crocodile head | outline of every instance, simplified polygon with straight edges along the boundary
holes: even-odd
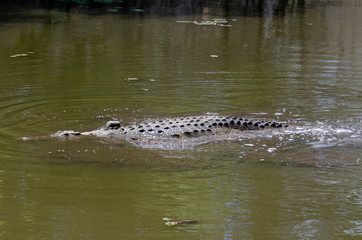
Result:
[[[121,123],[119,121],[111,120],[110,122],[109,120],[106,124],[106,127],[109,128],[116,129],[121,128]]]

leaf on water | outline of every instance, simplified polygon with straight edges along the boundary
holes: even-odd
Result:
[[[195,220],[176,220],[168,217],[164,217],[162,220],[166,222],[164,223],[168,226],[173,226],[183,224],[194,224],[198,222]]]

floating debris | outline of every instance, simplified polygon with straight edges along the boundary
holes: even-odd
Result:
[[[199,21],[181,20],[177,21],[177,23],[182,23],[193,24],[201,26],[215,26],[226,27],[230,27],[233,25],[228,24],[228,20],[224,19],[215,19],[211,21],[209,20],[198,22]]]
[[[11,58],[20,57],[24,57],[29,55],[27,54],[15,54],[10,56]]]
[[[34,54],[34,52],[28,52],[24,53],[14,54],[10,56],[11,58],[22,57],[26,57]]]
[[[177,220],[170,218],[166,217],[161,220],[164,220],[166,225],[169,226],[173,226],[183,224],[194,224],[198,222],[195,220]]]
[[[131,81],[136,81],[140,80],[140,78],[134,77],[129,77],[124,80]]]
[[[229,22],[225,19],[215,19],[214,22],[220,24],[226,24]]]
[[[210,56],[210,57],[215,58],[219,57],[217,56],[219,55],[213,55],[215,54],[211,55]]]

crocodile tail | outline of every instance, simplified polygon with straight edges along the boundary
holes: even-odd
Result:
[[[270,122],[258,121],[254,123],[253,123],[251,128],[254,128],[255,130],[269,128],[278,128],[287,127],[281,123],[277,122]]]
[[[251,120],[240,118],[232,118],[229,122],[229,127],[232,128],[240,130],[259,130],[267,128],[279,128],[286,127],[288,126],[281,124],[283,123],[275,122],[268,122],[256,120]]]

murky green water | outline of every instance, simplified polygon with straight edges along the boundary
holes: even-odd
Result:
[[[360,1],[346,1],[342,4],[323,5],[278,17],[229,17],[231,28],[176,23],[180,20],[210,20],[213,16],[161,17],[134,17],[114,15],[98,16],[37,10],[26,11],[23,16],[0,24],[0,239],[359,239],[362,235],[362,190],[361,186],[362,126],[362,9]],[[108,119],[117,118],[128,123],[148,118],[202,114],[207,112],[286,121],[291,125],[286,132],[245,134],[236,139],[212,142],[191,148],[170,150],[136,147],[126,142],[92,138],[81,138],[73,140],[53,139],[22,141],[22,137],[49,135],[59,130],[91,130],[103,125]],[[167,227],[162,217],[197,220],[197,224]]]

